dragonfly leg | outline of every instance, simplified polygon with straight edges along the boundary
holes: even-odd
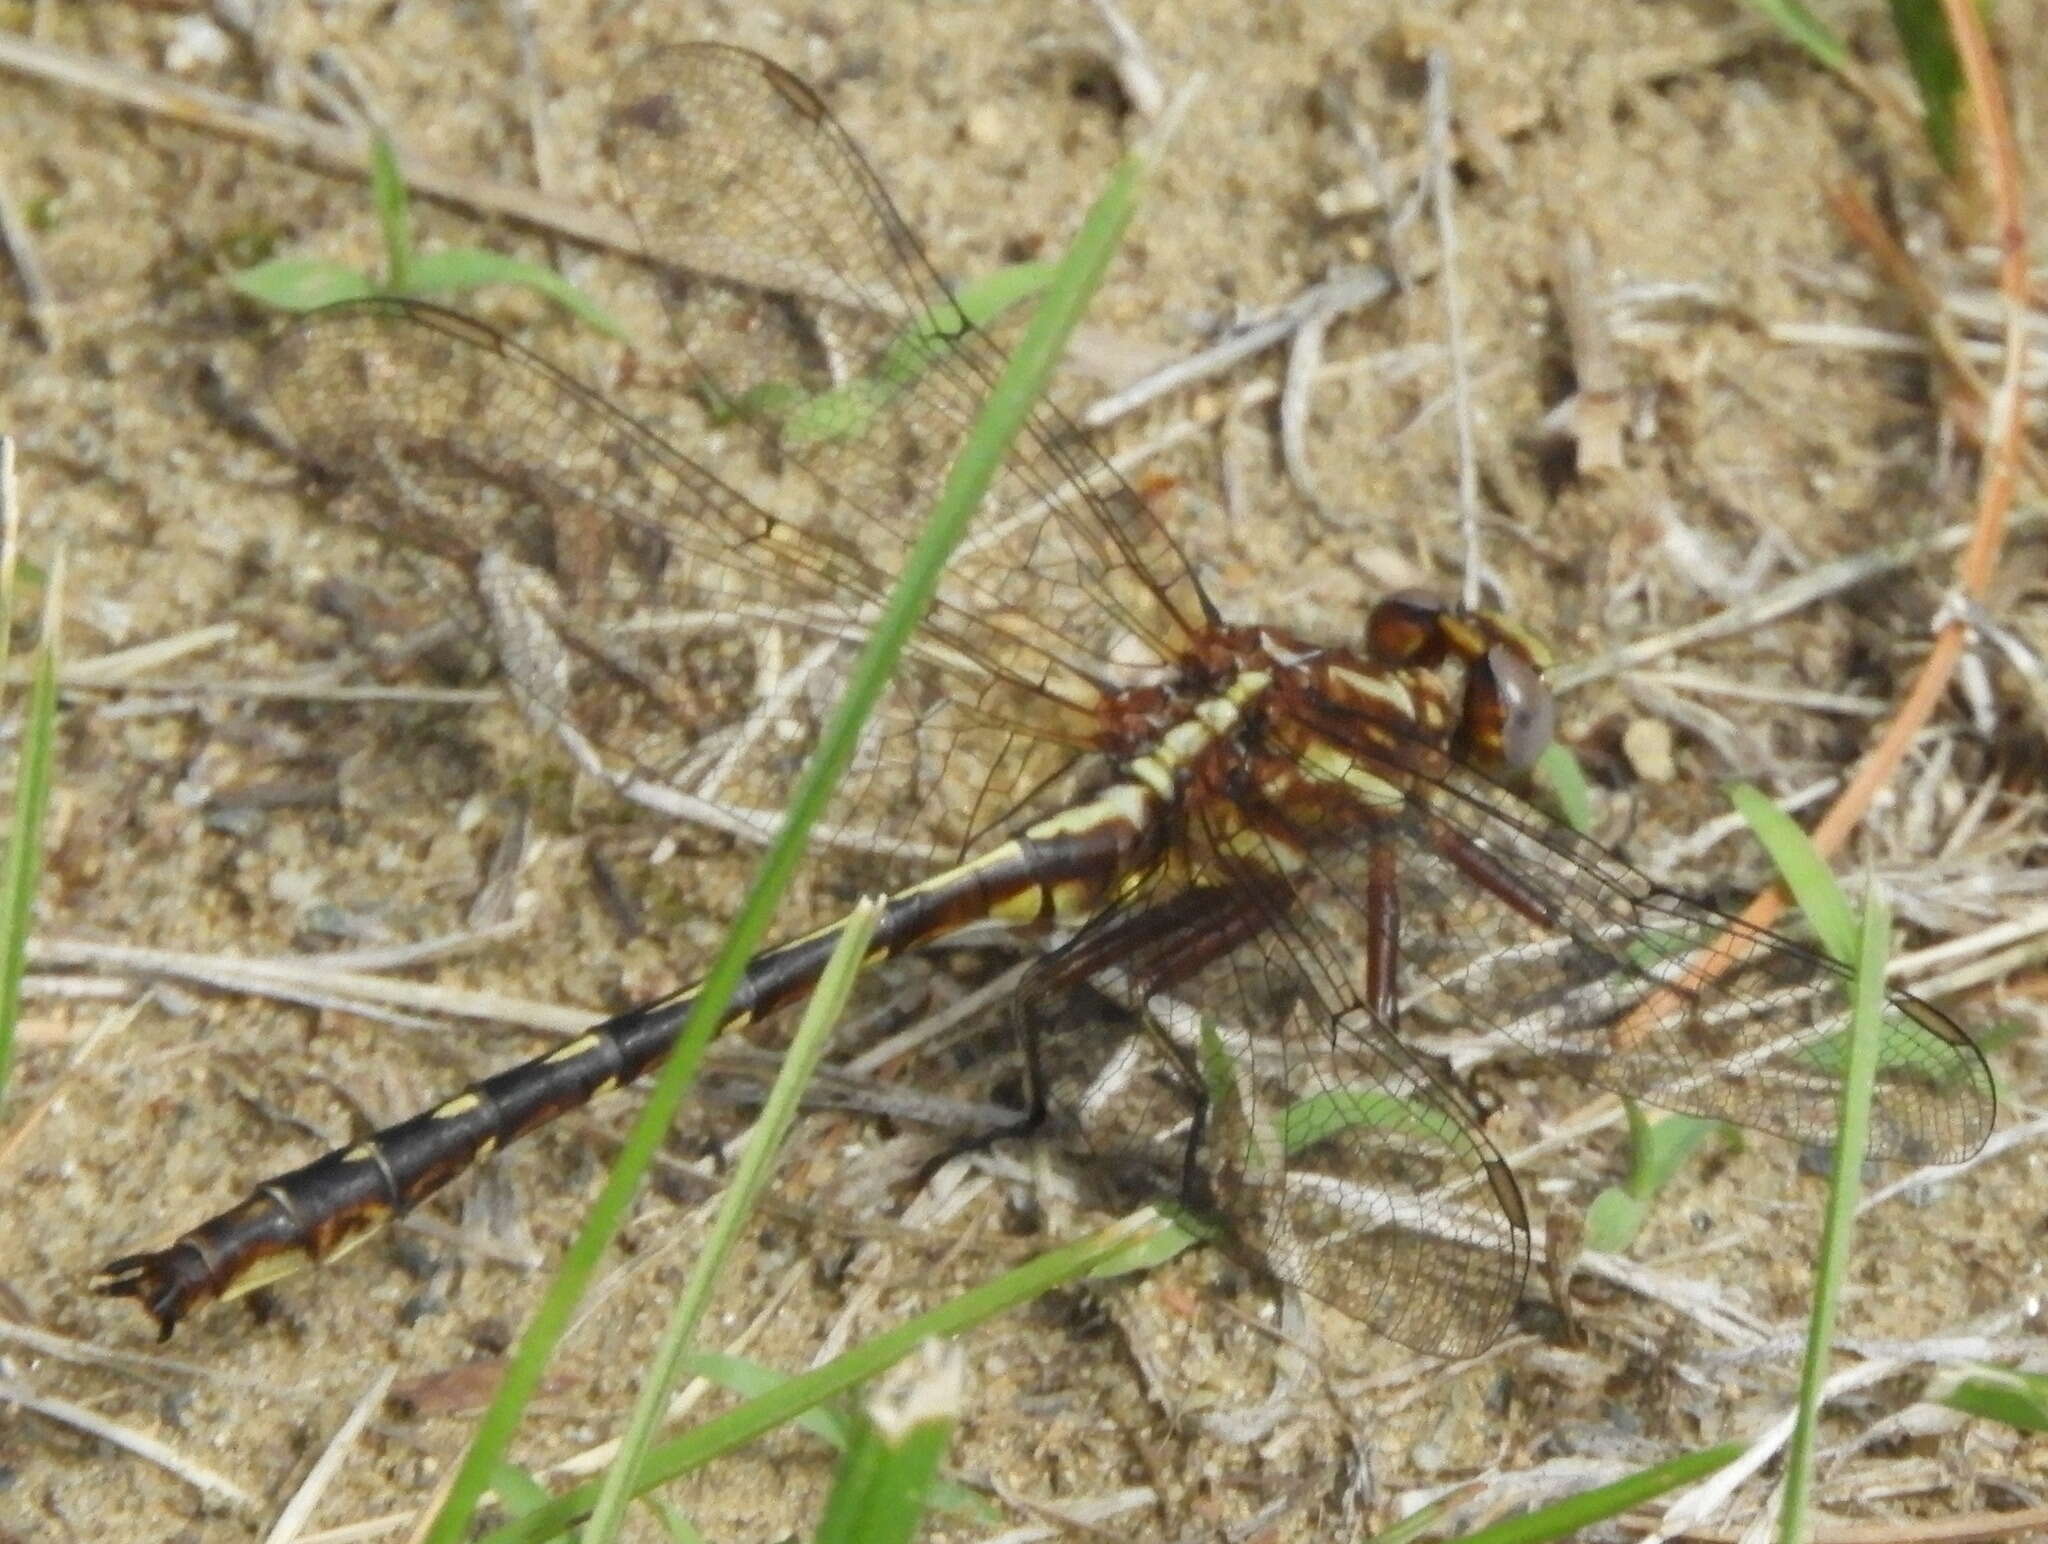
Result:
[[[1568,918],[1559,915],[1551,902],[1528,887],[1483,846],[1441,820],[1431,820],[1427,829],[1431,847],[1461,874],[1533,924],[1547,930],[1569,933]]]
[[[1369,839],[1367,882],[1365,894],[1365,1003],[1376,1020],[1390,1030],[1398,1030],[1398,985],[1400,902],[1397,871],[1397,854],[1390,838],[1377,830]]]
[[[991,1149],[995,1144],[1016,1138],[1029,1138],[1042,1132],[1048,1123],[1050,1103],[1042,1049],[1042,1032],[1036,1020],[1037,1001],[1028,991],[1021,991],[1011,1002],[1011,1012],[1024,1060],[1026,1087],[1026,1108],[1014,1119],[948,1143],[918,1169],[917,1184],[922,1187],[955,1158]]]

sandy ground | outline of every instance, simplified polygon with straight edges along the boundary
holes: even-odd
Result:
[[[1462,140],[1456,254],[1486,555],[1503,603],[1573,663],[1701,618],[1800,571],[1966,518],[1973,464],[1945,430],[1919,353],[1843,345],[1857,328],[1912,333],[1823,201],[1833,179],[1882,190],[1945,287],[1983,289],[1982,269],[1947,254],[1913,139],[1729,6],[1260,6],[1133,1],[1128,10],[1170,82],[1206,77],[1087,327],[1079,402],[1352,263],[1397,263],[1411,285],[1331,326],[1302,436],[1319,510],[1282,469],[1268,354],[1117,426],[1126,446],[1187,424],[1185,539],[1231,609],[1342,637],[1390,584],[1455,585],[1460,557],[1443,252],[1427,208],[1409,208],[1425,136],[1421,47],[1448,49]],[[325,578],[377,579],[379,558],[317,518],[284,460],[233,426],[269,323],[219,281],[259,247],[370,260],[376,237],[359,185],[215,134],[0,76],[0,174],[31,218],[59,344],[40,348],[17,286],[0,282],[4,427],[18,438],[32,557],[63,537],[73,573],[68,650],[82,661],[170,638],[187,649],[68,696],[40,935],[62,941],[251,956],[396,944],[461,932],[517,788],[533,795],[538,844],[519,880],[524,930],[432,966],[433,981],[603,1011],[686,978],[711,945],[749,855],[685,836],[675,863],[650,876],[653,822],[569,781],[508,708],[485,700],[335,701],[248,683],[382,680],[346,626],[314,603]],[[387,1517],[392,1539],[461,1450],[474,1402],[462,1368],[499,1352],[529,1310],[558,1252],[631,1110],[626,1100],[565,1121],[405,1230],[319,1277],[195,1320],[161,1356],[132,1308],[86,1295],[91,1269],[219,1209],[251,1183],[541,1044],[529,1033],[454,1019],[403,1026],[169,981],[141,994],[102,957],[35,992],[0,1146],[0,1367],[9,1379],[169,1447],[257,1498],[238,1506],[63,1422],[0,1407],[0,1540],[227,1540],[259,1537],[357,1398],[389,1369],[411,1397],[379,1409],[307,1533]],[[1317,1310],[1281,1344],[1266,1289],[1201,1255],[1096,1294],[1070,1295],[974,1335],[955,1471],[1000,1497],[1004,1524],[934,1524],[963,1539],[1072,1515],[1142,1538],[1313,1538],[1388,1521],[1443,1486],[1491,1475],[1485,1508],[1534,1502],[1766,1424],[1789,1407],[1822,1184],[1786,1146],[1759,1140],[1689,1173],[1635,1246],[1636,1286],[1583,1272],[1566,1326],[1539,1279],[1510,1338],[1477,1362],[1444,1369]],[[550,124],[538,173],[513,7],[402,3],[281,7],[260,61],[238,42],[189,78],[246,99],[330,49],[420,156],[603,207],[607,176],[582,131],[615,64],[660,37],[712,36],[756,47],[817,83],[952,275],[1060,244],[1137,124],[1108,84],[1094,12],[1079,5],[708,7],[695,19],[599,0],[547,7],[533,35]],[[1561,730],[1595,772],[1601,830],[1687,883],[1735,901],[1761,871],[1740,841],[1690,842],[1733,775],[1794,795],[1848,764],[1915,663],[1949,570],[1930,556],[1803,610],[1567,694]],[[989,1273],[1028,1246],[1015,1186],[990,1185],[941,1230],[887,1231],[868,1164],[889,1162],[886,1130],[835,1115],[804,1126],[778,1205],[722,1289],[706,1338],[789,1369]],[[2041,721],[1995,665],[1976,721],[1953,703],[1862,850],[1919,941],[1974,932],[2039,903]],[[2029,1145],[1872,1211],[1843,1326],[1859,1344],[1988,1333],[2040,1358],[2042,1153]],[[1844,1401],[1830,1440],[1862,1439],[1825,1473],[1826,1506],[1852,1517],[1930,1517],[2042,1503],[2048,1459],[2005,1429],[1913,1405],[1929,1366],[1912,1361]],[[703,1193],[674,1182],[644,1203],[518,1444],[541,1469],[607,1436],[704,1223]],[[1572,1216],[1619,1173],[1620,1134],[1587,1090],[1513,1061],[1483,1074],[1537,1213]],[[1618,469],[1586,478],[1544,421],[1572,383],[1558,254],[1582,235],[1616,329],[1623,435]],[[807,1529],[831,1466],[820,1444],[784,1433],[674,1492],[708,1538],[771,1539]],[[190,49],[198,8],[155,3],[54,9],[47,40],[151,71]],[[547,259],[604,294],[618,260],[443,206],[421,205],[422,241],[484,243]],[[2039,536],[2018,536],[2002,595],[2020,636],[2048,637]],[[591,881],[590,849],[611,852],[659,925],[626,939]],[[1329,93],[1349,101],[1411,218],[1389,227]],[[2001,1053],[2009,1125],[2039,1109],[2038,1041]],[[2010,62],[2022,114],[2040,112],[2048,43],[2037,35]],[[2026,980],[1966,1011],[2040,1026]],[[545,345],[576,341],[532,306],[486,306]],[[912,982],[912,1007],[960,987],[945,970]],[[1883,52],[1880,7],[1862,7],[1857,36]],[[400,685],[475,687],[419,667]]]

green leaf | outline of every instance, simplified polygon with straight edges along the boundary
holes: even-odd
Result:
[[[1199,1052],[1204,1092],[1213,1111],[1235,1106],[1238,1094],[1235,1062],[1212,1021],[1204,1017],[1199,1027]]]
[[[1622,1253],[1637,1237],[1655,1199],[1702,1143],[1727,1128],[1719,1121],[1688,1115],[1661,1113],[1646,1116],[1635,1100],[1624,1100],[1631,1136],[1631,1167],[1622,1185],[1604,1188],[1586,1211],[1586,1246],[1602,1253]]]
[[[1281,1139],[1285,1153],[1291,1157],[1350,1128],[1364,1127],[1419,1136],[1433,1144],[1467,1156],[1480,1156],[1466,1129],[1449,1112],[1375,1088],[1323,1090],[1290,1106],[1281,1117]]]
[[[966,284],[955,294],[953,305],[921,316],[891,341],[870,372],[839,387],[809,397],[789,413],[781,429],[785,445],[795,449],[830,440],[858,438],[875,416],[949,350],[966,326],[983,327],[1006,310],[1044,291],[1055,271],[1054,264],[1042,262],[1007,266]]]
[[[1757,788],[1739,782],[1727,788],[1729,798],[1765,848],[1782,879],[1826,951],[1835,960],[1846,963],[1853,960],[1857,930],[1854,916],[1832,873],[1802,828]]]
[[[1159,1225],[1142,1233],[1100,1261],[1087,1272],[1088,1279],[1106,1279],[1149,1271],[1213,1236],[1213,1229],[1169,1202],[1155,1206]]]
[[[1047,261],[1004,266],[965,284],[954,295],[954,306],[926,314],[894,340],[884,353],[873,373],[879,380],[898,387],[914,382],[935,358],[944,356],[967,327],[981,328],[1012,307],[1041,293],[1053,278],[1057,266]]]
[[[781,418],[797,411],[808,400],[800,388],[791,383],[776,381],[762,382],[738,394],[727,393],[713,381],[701,379],[695,385],[714,426],[721,426],[734,421]]]
[[[805,398],[797,392],[797,404],[782,422],[782,442],[794,451],[827,441],[860,438],[872,421],[900,391],[900,387],[874,378],[862,377],[837,388]],[[769,382],[763,385],[770,390],[785,383]],[[759,393],[764,387],[756,387],[749,395]]]
[[[370,185],[385,252],[385,289],[394,294],[411,294],[412,256],[408,195],[394,145],[382,131],[373,134],[370,146]]]
[[[1956,131],[1957,104],[1965,84],[1961,64],[1940,0],[1891,0],[1890,8],[1894,25],[1921,99],[1924,131],[1931,149],[1945,174],[1954,177],[1959,165]]]
[[[324,259],[286,256],[228,275],[227,282],[237,291],[264,304],[291,312],[304,312],[345,301],[365,298],[379,292],[370,278],[363,273]]]
[[[854,1439],[842,1456],[816,1537],[816,1544],[908,1544],[918,1531],[937,1479],[937,1470],[957,1423],[961,1396],[957,1351],[943,1351],[903,1386],[898,1396],[871,1405],[857,1421]]]
[[[511,255],[478,248],[454,247],[418,255],[410,261],[409,282],[402,293],[420,297],[460,293],[489,285],[502,284],[523,287],[543,295],[589,325],[615,339],[625,338],[624,328],[592,298],[555,270]]]
[[[688,1370],[748,1398],[758,1398],[786,1385],[791,1376],[743,1357],[727,1353],[692,1353],[684,1360]],[[845,1453],[856,1439],[860,1419],[834,1407],[821,1405],[805,1410],[792,1423],[831,1446],[836,1451]],[[984,1497],[955,1482],[940,1477],[933,1483],[929,1495],[930,1505],[936,1510],[989,1522],[996,1520]]]
[[[1627,1186],[1634,1195],[1646,1202],[1668,1184],[1689,1157],[1706,1142],[1727,1128],[1718,1120],[1683,1114],[1661,1113],[1644,1121]]]
[[[1846,43],[1800,0],[1747,0],[1751,10],[1773,24],[1789,39],[1803,48],[1818,61],[1832,70],[1843,71],[1850,65],[1850,58]]]
[[[490,1487],[508,1516],[516,1518],[528,1516],[546,1505],[551,1499],[547,1490],[527,1469],[509,1461],[500,1464],[492,1475]],[[558,1536],[571,1544],[577,1544],[582,1537],[581,1528],[572,1528]]]
[[[1589,1205],[1586,1212],[1584,1244],[1588,1250],[1600,1253],[1622,1254],[1636,1239],[1651,1209],[1648,1202],[1631,1194],[1622,1186],[1604,1187]]]
[[[1535,774],[1540,787],[1547,789],[1564,821],[1574,831],[1584,835],[1591,829],[1593,818],[1591,794],[1583,769],[1571,751],[1559,741],[1553,739],[1540,755],[1535,765]]]
[[[2048,1432],[2048,1372],[2022,1370],[1974,1363],[1967,1367],[1950,1370],[1930,1383],[1927,1398],[1969,1415],[1997,1421],[2022,1431]]]

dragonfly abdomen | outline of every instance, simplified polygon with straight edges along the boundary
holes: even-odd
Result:
[[[670,1053],[697,1000],[694,987],[616,1017],[545,1054],[482,1079],[435,1107],[263,1183],[239,1204],[184,1233],[164,1249],[114,1260],[99,1274],[98,1291],[139,1298],[166,1338],[180,1320],[208,1302],[232,1299],[345,1253],[518,1137],[649,1072]],[[1018,838],[888,899],[862,965],[871,966],[973,924],[994,921],[1022,927],[1069,925],[1096,910],[1139,850],[1152,805],[1147,791],[1119,784],[1095,799],[1039,823]],[[716,1031],[723,1035],[809,995],[833,952],[842,924],[836,923],[754,957]]]

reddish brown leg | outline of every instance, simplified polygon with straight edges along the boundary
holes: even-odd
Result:
[[[1430,820],[1427,829],[1432,848],[1469,880],[1534,924],[1553,931],[1569,933],[1569,927],[1547,900],[1530,891],[1513,873],[1473,841],[1440,820]]]

